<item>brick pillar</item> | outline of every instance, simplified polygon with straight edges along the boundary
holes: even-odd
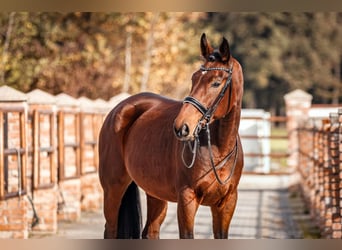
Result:
[[[313,131],[314,140],[313,149],[313,159],[312,159],[314,166],[313,165],[314,171],[314,188],[313,197],[311,197],[312,201],[311,214],[313,219],[314,218],[315,219],[317,224],[320,224],[319,218],[320,210],[320,195],[322,191],[321,190],[323,181],[322,180],[323,176],[321,172],[322,167],[321,166],[321,155],[320,146],[322,145],[323,139],[323,134],[316,124],[314,124]]]
[[[97,107],[94,101],[84,97],[79,98],[81,112],[80,133],[81,159],[81,211],[98,211],[102,208],[103,200],[102,190],[99,179],[98,172],[98,140],[99,128],[98,123],[102,123],[104,115]]]
[[[340,224],[339,226],[341,226],[342,222],[342,142],[342,108],[340,108],[338,109],[339,119],[339,158],[339,181],[339,193],[338,204],[339,204],[338,208],[339,208]],[[342,229],[339,229],[340,233],[342,230]]]
[[[0,89],[0,238],[28,238],[29,226],[29,216],[28,211],[29,205],[27,197],[27,184],[26,180],[27,164],[27,125],[27,98],[25,94],[7,86],[2,86]]]
[[[31,149],[28,165],[31,173],[27,182],[31,182],[30,186],[31,188],[30,193],[38,220],[39,221],[33,224],[32,231],[35,233],[56,233],[57,229],[57,205],[58,201],[57,190],[57,153],[56,146],[57,124],[56,104],[55,97],[43,91],[37,89],[27,93],[27,94],[30,111],[29,114],[30,119],[29,126],[30,142],[29,144]]]
[[[331,125],[329,119],[323,119],[323,129],[324,139],[322,144],[323,162],[322,166],[321,166],[323,174],[323,179],[322,188],[323,190],[321,200],[321,210],[320,214],[321,220],[321,233],[324,238],[331,238],[332,218],[331,208],[332,200],[331,179],[330,156],[329,152],[330,142],[330,135],[329,133]]]
[[[335,238],[342,239],[342,226],[341,215],[340,198],[341,182],[340,175],[341,171],[340,166],[340,157],[341,153],[340,148],[341,141],[340,134],[341,136],[342,114],[342,109],[340,109],[338,113],[331,113],[330,116],[329,146],[328,145],[329,165],[329,185],[330,197],[328,206],[329,212],[328,214],[331,221],[331,238]]]
[[[80,169],[80,116],[79,101],[70,96],[63,93],[56,96],[56,100],[58,108],[58,185],[58,191],[59,195],[58,208],[58,220],[69,221],[75,221],[79,219],[81,215],[81,192]]]
[[[298,166],[298,151],[299,147],[298,138],[298,134],[297,129],[308,120],[308,115],[310,107],[311,107],[312,95],[309,94],[301,90],[297,89],[289,93],[284,96],[286,107],[287,125],[287,129],[289,137],[289,141],[288,145],[289,155],[287,164],[290,169],[296,169]]]
[[[340,226],[342,223],[342,142],[342,108],[340,108],[338,109],[339,119],[339,157],[339,181],[340,179],[339,186],[339,196],[338,201],[339,207],[338,205],[340,218],[341,219]],[[342,229],[340,229],[340,233],[342,230]]]

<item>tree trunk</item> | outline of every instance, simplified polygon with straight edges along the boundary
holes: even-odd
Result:
[[[128,32],[127,35],[126,41],[125,56],[125,75],[124,82],[122,90],[123,93],[128,92],[130,84],[131,70],[131,55],[132,37],[132,32]]]
[[[147,90],[147,84],[149,77],[152,59],[152,51],[154,43],[154,28],[159,16],[159,13],[155,13],[152,19],[147,42],[146,45],[146,58],[144,62],[143,69],[143,74],[141,80],[141,92],[143,92]]]
[[[10,40],[12,32],[14,19],[15,12],[11,12],[9,16],[9,21],[6,34],[3,50],[1,58],[0,73],[1,74],[0,79],[1,83],[5,84],[5,78],[6,66],[8,59],[8,51],[10,43]]]
[[[341,71],[342,65],[342,56],[341,54],[339,63],[336,63],[335,68],[335,78],[337,83],[336,86],[337,86],[332,93],[332,103],[335,104],[339,104],[339,99],[342,89],[341,85],[342,81],[342,75]]]

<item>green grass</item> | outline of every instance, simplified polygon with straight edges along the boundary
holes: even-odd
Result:
[[[285,139],[271,139],[271,152],[287,153],[288,147],[287,132],[286,128],[282,128],[272,127],[271,132],[271,137],[274,136],[284,136],[287,138]]]
[[[276,136],[283,136],[287,138],[271,138],[271,146],[270,144],[271,149],[271,153],[284,154],[284,155],[288,152],[288,148],[287,131],[285,127],[272,127],[271,130],[271,137]],[[287,157],[285,156],[280,158],[276,157],[271,157],[271,171],[274,172],[286,172],[287,168]]]

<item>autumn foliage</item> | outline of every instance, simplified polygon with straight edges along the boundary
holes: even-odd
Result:
[[[281,13],[277,12],[271,13],[153,13],[149,12],[135,13],[82,13],[25,12],[7,13],[1,12],[0,17],[0,85],[5,84],[25,92],[38,88],[54,94],[64,92],[75,97],[83,96],[107,99],[123,91],[132,94],[144,91],[150,91],[179,99],[183,98],[189,90],[191,74],[201,65],[199,42],[200,34],[206,32],[210,41],[217,45],[221,40],[223,35],[229,40],[232,53],[241,63],[244,69],[245,85],[244,106],[264,108],[277,113],[282,112],[284,94],[296,88],[300,88],[314,95],[314,102],[327,103],[337,103],[342,101],[341,69],[342,65],[342,13]]]

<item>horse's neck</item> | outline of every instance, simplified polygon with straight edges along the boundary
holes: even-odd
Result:
[[[240,121],[240,112],[241,112],[240,108],[235,108],[231,110],[231,111],[227,116],[219,120],[217,124],[215,129],[217,129],[218,133],[216,133],[214,145],[215,143],[218,147],[220,153],[225,154],[233,149],[234,145],[235,146],[238,134],[238,130]]]

